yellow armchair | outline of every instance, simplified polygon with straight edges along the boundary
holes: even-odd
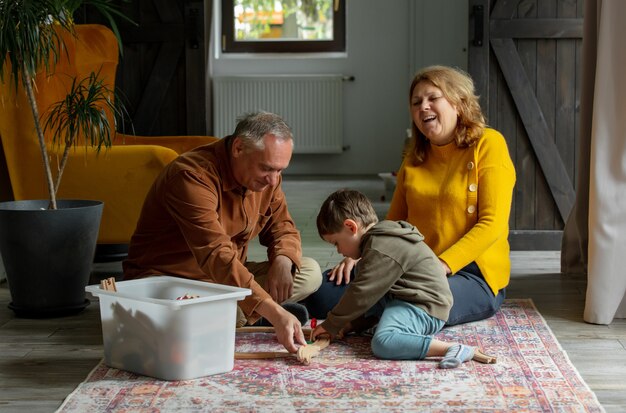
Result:
[[[98,153],[91,147],[79,146],[71,153],[59,189],[58,197],[64,199],[91,199],[104,201],[104,208],[98,240],[98,244],[128,244],[135,228],[145,196],[155,178],[165,166],[183,152],[198,146],[214,142],[217,138],[209,136],[184,136],[150,137],[127,135],[118,133],[111,148]],[[0,87],[0,135],[13,194],[15,200],[48,198],[41,156],[36,137],[31,111],[21,85],[16,93],[14,86],[5,78]],[[83,78],[93,71],[100,71],[101,76],[113,90],[118,59],[118,45],[115,37],[109,29],[100,25],[76,25],[76,38],[64,35],[68,54],[61,53],[59,61],[50,74],[40,73],[35,80],[35,91],[41,115],[53,103],[63,98],[72,77]],[[59,149],[49,145],[51,164],[55,166]]]

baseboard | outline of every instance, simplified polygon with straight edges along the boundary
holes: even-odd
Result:
[[[511,230],[509,233],[509,241],[511,250],[525,251],[529,250],[546,251],[556,251],[561,250],[561,242],[563,231],[559,230]]]

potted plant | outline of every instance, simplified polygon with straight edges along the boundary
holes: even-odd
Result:
[[[111,146],[111,136],[115,131],[115,125],[111,125],[107,114],[121,112],[114,104],[113,93],[99,77],[99,72],[93,72],[84,79],[72,79],[66,98],[46,108],[38,108],[33,81],[38,72],[53,73],[58,60],[67,58],[64,36],[74,33],[73,13],[81,6],[89,5],[94,7],[109,20],[114,32],[119,36],[113,17],[120,14],[111,4],[111,0],[0,0],[0,81],[11,83],[17,93],[21,90],[26,94],[29,108],[22,108],[32,112],[37,140],[45,173],[49,200],[16,201],[0,203],[0,246],[12,299],[10,306],[18,316],[45,317],[69,314],[82,310],[88,303],[84,289],[89,279],[102,211],[102,202],[89,200],[57,200],[56,195],[60,184],[68,153],[81,142],[98,150]],[[51,148],[58,159],[55,177],[52,170],[46,132],[52,137]]]

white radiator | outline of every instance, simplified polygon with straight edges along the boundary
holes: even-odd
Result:
[[[309,154],[342,153],[343,141],[343,110],[342,75],[248,75],[216,77],[213,80],[213,107],[214,135],[221,137],[231,134],[235,128],[237,118],[245,113],[260,110],[276,113],[282,117],[292,129],[294,137],[294,153]]]

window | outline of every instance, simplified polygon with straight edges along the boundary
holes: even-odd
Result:
[[[345,52],[345,0],[222,0],[222,53],[292,53],[315,52]]]

